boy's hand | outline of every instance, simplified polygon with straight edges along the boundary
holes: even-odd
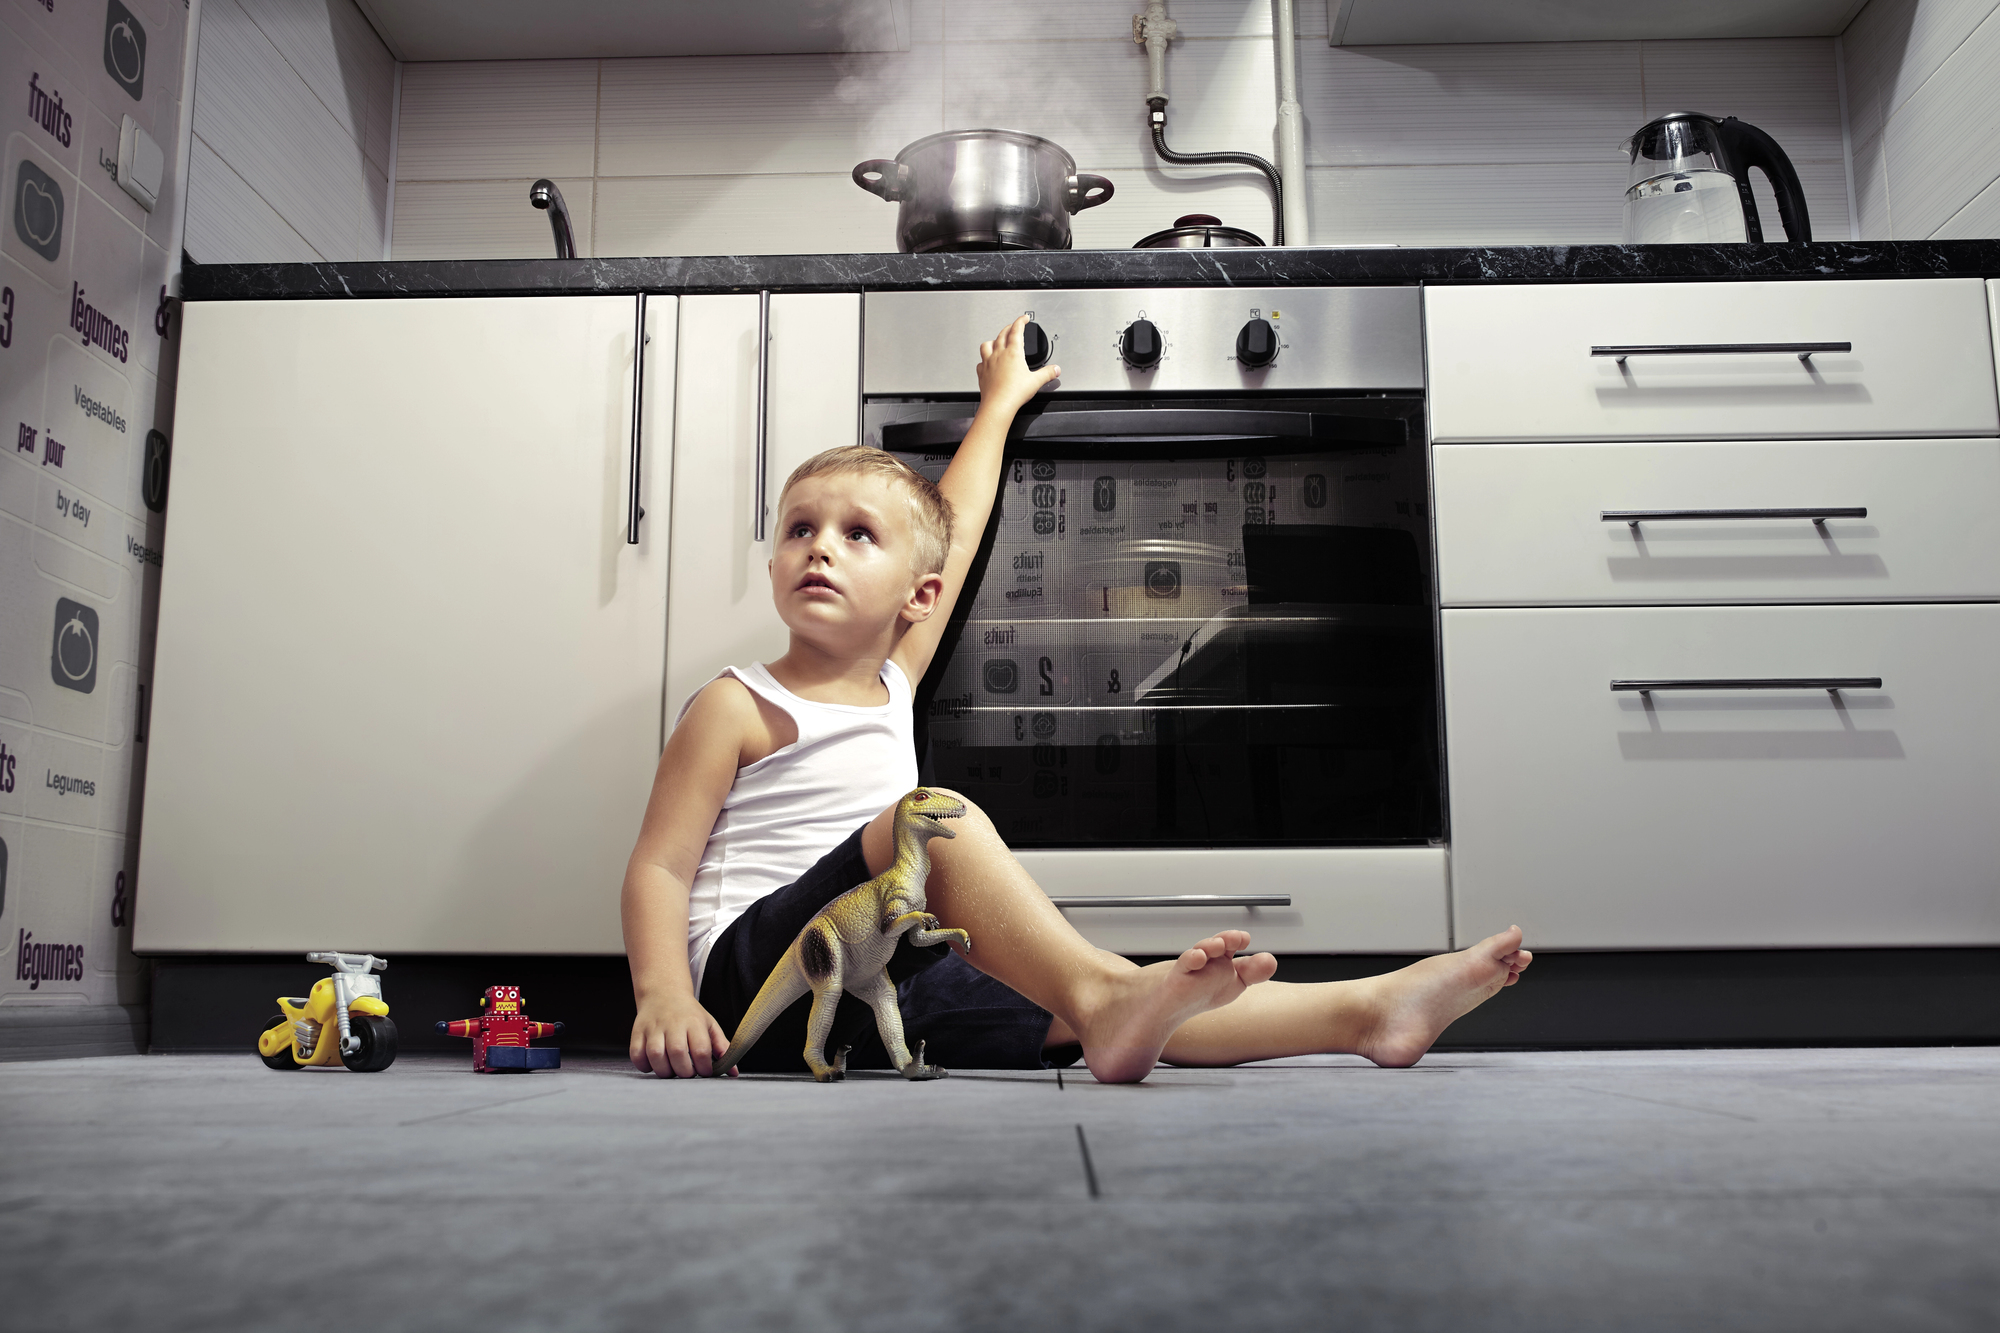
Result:
[[[1012,413],[1030,400],[1046,384],[1060,376],[1060,366],[1052,364],[1032,371],[1027,368],[1023,346],[1023,332],[1030,319],[1024,313],[993,339],[980,345],[980,361],[977,372],[983,406],[990,406]]]
[[[728,1047],[728,1039],[711,1015],[692,996],[677,996],[641,1002],[633,1028],[629,1051],[631,1062],[638,1071],[664,1077],[707,1077]]]

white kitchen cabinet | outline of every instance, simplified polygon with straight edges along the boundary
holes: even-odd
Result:
[[[141,951],[622,953],[618,891],[661,747],[676,323],[675,299],[651,298],[639,472],[633,476],[635,297],[197,303],[186,307],[172,499],[166,534],[135,933]],[[647,514],[632,545],[626,527],[634,485]]]
[[[1518,922],[1536,946],[1563,949],[2000,944],[2000,692],[2000,605],[1915,605],[1446,610],[1442,615],[1456,935],[1460,944]],[[1737,688],[1614,693],[1612,680],[1880,677],[1881,688]]]
[[[787,633],[773,606],[767,569],[780,489],[794,467],[827,448],[859,443],[860,295],[777,295],[769,297],[769,343],[765,385],[766,439],[763,472],[767,512],[762,540],[756,534],[759,295],[682,297],[680,315],[672,560],[674,571],[667,640],[666,691],[669,728],[686,700],[726,666],[773,660],[787,650]]]
[[[1017,857],[1048,895],[1066,903],[1074,899],[1276,894],[1292,898],[1287,906],[1176,905],[1064,906],[1064,914],[1079,933],[1098,947],[1129,954],[1176,954],[1221,929],[1241,929],[1251,934],[1251,949],[1298,953],[1431,953],[1450,948],[1446,853],[1443,847],[1260,848],[1251,858],[1228,849],[1022,850]]]
[[[1439,442],[1992,436],[2000,432],[1993,347],[1985,290],[1977,278],[1729,283],[1498,285],[1432,287],[1425,292],[1427,356],[1433,438]],[[1793,347],[1850,343],[1850,351],[1820,351],[1803,361]],[[1623,359],[1595,349],[1624,349]]]
[[[1440,590],[1444,606],[1950,600],[2000,599],[2000,533],[1992,517],[2000,496],[2000,440],[1962,439],[1914,441],[1810,441],[1448,445],[1432,450]],[[1743,510],[1864,509],[1865,515],[1754,517]],[[1668,514],[1631,523],[1605,514]]]

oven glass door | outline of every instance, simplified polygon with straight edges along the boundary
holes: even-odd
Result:
[[[1437,664],[1427,491],[1415,401],[1135,409],[1133,405],[1053,404],[1028,422],[1005,466],[997,511],[944,645],[918,693],[918,735],[927,780],[962,791],[986,810],[1010,844],[1021,847],[1366,845],[1426,843],[1442,836]],[[871,404],[871,435],[929,476],[941,476],[967,420],[967,404]]]

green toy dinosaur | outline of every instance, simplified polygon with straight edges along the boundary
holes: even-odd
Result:
[[[889,870],[833,899],[807,922],[760,989],[712,1074],[720,1077],[736,1066],[778,1015],[808,991],[813,995],[804,1057],[817,1082],[839,1081],[844,1077],[847,1048],[840,1048],[830,1065],[823,1054],[843,989],[872,1007],[879,1034],[898,1072],[911,1081],[944,1077],[948,1070],[923,1063],[923,1042],[912,1059],[905,1042],[895,986],[885,971],[901,936],[908,932],[912,943],[922,948],[955,939],[968,951],[972,943],[966,931],[946,928],[926,908],[925,885],[930,867],[927,844],[932,837],[956,837],[940,820],[965,816],[966,806],[951,792],[919,788],[899,800],[894,820],[895,859]]]

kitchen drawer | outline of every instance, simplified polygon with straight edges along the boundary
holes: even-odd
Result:
[[[1444,442],[1994,435],[2000,430],[1986,294],[1978,279],[1928,280],[1440,287],[1426,290],[1427,357],[1434,440]],[[1818,352],[1805,362],[1792,352],[1634,353],[1621,362],[1594,347],[1702,347],[1844,342],[1853,350]]]
[[[1065,914],[1077,930],[1098,947],[1122,953],[1176,954],[1220,929],[1248,930],[1252,950],[1285,953],[1361,952],[1426,953],[1449,949],[1445,851],[1440,847],[1375,848],[1022,850],[1018,858],[1051,897],[1150,897],[1192,895],[1290,895],[1291,906],[1169,906],[1065,907]]]
[[[1872,601],[2000,598],[2000,546],[1993,512],[2000,503],[2000,440],[1467,445],[1434,448],[1434,499],[1441,594],[1446,606],[1785,601]],[[1602,517],[1610,512],[1808,509],[1865,509],[1865,516],[1715,517],[1621,521]]]
[[[1445,610],[1443,628],[1454,904],[1460,942],[1519,922],[1532,947],[1584,949],[2000,944],[2000,629],[2000,605],[1869,606]],[[1612,679],[1881,677],[1881,688],[1612,691]]]

